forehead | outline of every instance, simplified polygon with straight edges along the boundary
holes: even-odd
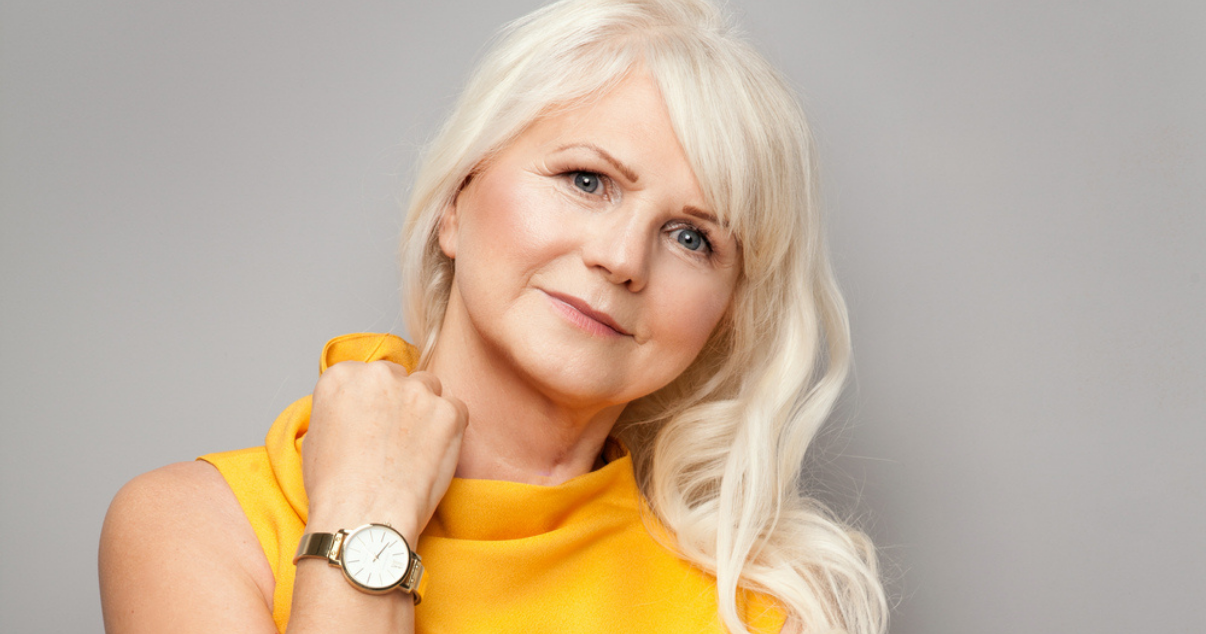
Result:
[[[702,194],[687,156],[675,132],[668,109],[656,84],[647,73],[635,71],[609,90],[569,105],[550,108],[522,132],[501,153],[515,152],[536,153],[545,156],[561,153],[580,155],[595,153],[606,155],[620,164],[617,175],[644,186],[654,183],[675,185],[689,189],[690,205],[703,206]]]
[[[682,150],[674,133],[666,104],[657,86],[647,73],[639,72],[629,75],[609,89],[570,104],[554,106],[534,122],[532,128],[548,134],[603,133],[640,145],[667,141],[670,136],[676,149]]]

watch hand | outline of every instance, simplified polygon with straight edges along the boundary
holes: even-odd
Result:
[[[377,561],[380,555],[387,549],[389,544],[388,543],[375,555],[374,554],[373,561]]]

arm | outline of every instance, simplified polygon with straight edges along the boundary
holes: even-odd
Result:
[[[271,609],[274,580],[250,523],[245,518],[235,496],[217,470],[205,462],[173,464],[135,478],[118,492],[107,514],[101,536],[99,568],[106,633],[117,634],[148,632],[275,632]]]
[[[100,577],[105,629],[109,634],[217,632],[274,634],[276,630],[272,616],[273,576],[259,544],[234,495],[216,469],[203,461],[170,465],[135,478],[116,495],[105,521],[100,547]],[[317,560],[299,561],[294,594],[295,608],[289,632],[371,632],[375,631],[408,632],[413,626],[413,601],[401,593],[373,597],[353,590],[336,570]]]
[[[151,632],[275,632],[271,611],[274,580],[255,535],[232,492],[217,471],[204,462],[172,465],[136,478],[118,493],[106,519],[101,541],[100,572],[106,631],[112,634]],[[439,381],[423,372],[409,378],[401,367],[387,362],[337,364],[326,371],[315,388],[313,414],[303,449],[303,473],[310,500],[308,532],[351,528],[371,521],[391,523],[413,545],[447,488],[455,468],[468,412],[458,400],[441,397]],[[352,588],[338,572],[319,560],[307,559],[298,563],[289,633],[413,632],[413,600],[405,594],[367,595]]]

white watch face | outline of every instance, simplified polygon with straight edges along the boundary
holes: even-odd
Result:
[[[368,589],[383,590],[396,586],[406,573],[410,565],[410,551],[401,535],[393,529],[383,525],[371,524],[359,528],[347,535],[344,540],[342,550],[342,566],[349,579]]]

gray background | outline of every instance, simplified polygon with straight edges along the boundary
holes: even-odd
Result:
[[[1206,429],[1206,44],[1206,6],[1196,0],[1147,2],[748,0],[735,6],[749,32],[804,92],[821,146],[836,265],[851,306],[858,374],[841,412],[846,427],[823,438],[815,470],[836,506],[859,517],[883,548],[895,600],[895,633],[1206,631]],[[345,331],[402,329],[394,264],[400,198],[415,156],[495,27],[539,4],[536,0],[497,2],[107,2],[3,0],[0,27],[0,182],[2,206],[0,529],[6,544],[0,569],[0,632],[100,631],[94,552],[106,504],[122,482],[147,469],[207,452],[258,444],[277,411],[312,388],[321,343]]]

